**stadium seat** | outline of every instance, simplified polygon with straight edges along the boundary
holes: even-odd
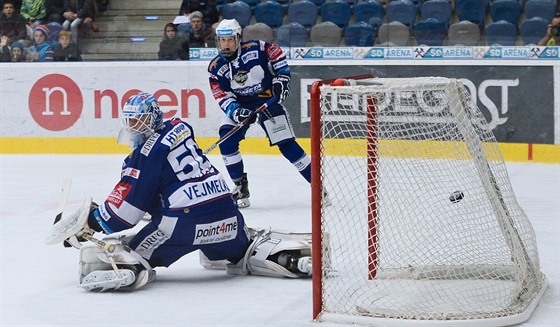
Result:
[[[410,32],[409,28],[405,25],[397,21],[392,21],[394,22],[386,23],[380,26],[378,33],[379,44],[384,44],[389,43],[396,46],[404,46],[408,45],[410,37]]]
[[[485,20],[486,10],[489,3],[484,0],[455,0],[455,11],[457,15],[459,22],[466,20],[474,23],[478,25],[479,29],[483,30],[485,26]]]
[[[216,6],[219,12],[221,13],[221,10],[224,5],[228,3],[228,0],[216,0]]]
[[[267,25],[273,29],[280,27],[283,23],[284,15],[284,9],[282,5],[275,1],[270,0],[263,3],[259,3],[255,8],[255,20],[259,23],[263,23]]]
[[[374,29],[378,30],[382,23],[382,19],[381,19],[378,17],[373,17],[369,19],[367,23],[373,27]]]
[[[439,46],[443,46],[447,32],[447,28],[445,23],[432,18],[428,18],[415,24],[414,33],[416,40],[418,45]]]
[[[556,9],[554,3],[549,0],[529,0],[524,7],[525,15],[526,19],[530,19],[534,17],[540,17],[544,19],[548,22],[550,22],[554,16]]]
[[[431,0],[423,3],[421,10],[421,15],[424,20],[430,19],[434,19],[440,22],[444,22],[446,27],[449,27],[450,20],[452,15],[452,6],[450,0]]]
[[[59,33],[63,28],[61,24],[57,22],[51,22],[45,25],[48,29],[49,31],[49,35],[47,38],[48,41],[54,42],[58,42],[58,35]]]
[[[376,37],[377,31],[372,26],[367,23],[362,21],[349,25],[345,30],[344,37],[346,45],[350,46],[354,46],[363,47],[373,46]]]
[[[360,22],[361,21],[365,22],[369,22],[370,19],[374,17],[378,17],[383,20],[385,13],[384,7],[378,1],[374,0],[367,0],[358,3],[354,5],[353,10],[354,17],[356,22]]]
[[[272,28],[267,25],[263,23],[255,23],[247,26],[243,29],[242,34],[242,38],[244,41],[251,40],[262,40],[271,43],[274,39],[274,34]]]
[[[520,27],[520,34],[524,44],[536,44],[546,35],[548,26],[548,21],[540,17],[532,17],[534,18],[527,19],[523,21]]]
[[[317,8],[319,13],[320,13],[320,12],[322,5],[327,1],[325,0],[308,0],[315,4]]]
[[[288,7],[293,1],[291,0],[276,0],[278,3],[282,5],[285,10],[286,12]]]
[[[341,0],[332,0],[325,3],[321,8],[321,15],[323,21],[330,21],[334,23],[340,27],[340,28],[344,29],[348,26],[350,19],[352,15],[352,10],[349,5],[349,4]]]
[[[250,7],[253,13],[255,7],[262,1],[259,0],[239,0],[242,1],[248,4]]]
[[[332,22],[326,21],[313,26],[310,33],[310,39],[313,46],[334,47],[339,46],[342,39],[342,29]]]
[[[448,32],[448,36],[447,45],[452,46],[462,45],[463,46],[474,46],[479,45],[480,36],[481,32],[478,25],[468,20],[464,20],[453,24],[449,27]]]
[[[222,7],[222,11],[221,13],[224,19],[236,19],[242,28],[243,28],[249,25],[252,17],[251,7],[246,3],[240,0],[237,1],[227,4]]]
[[[304,26],[309,30],[314,26],[317,20],[318,10],[315,4],[307,0],[302,0],[302,1],[291,3],[288,8],[288,17],[290,22],[296,22]]]
[[[499,20],[501,21],[493,22],[486,26],[485,37],[486,35],[486,41],[488,45],[512,46],[515,45],[517,36],[517,26],[509,22],[504,20]]]
[[[497,22],[503,20],[511,23],[517,26],[520,16],[521,16],[522,6],[517,0],[494,0],[490,7],[490,14],[493,22]]]
[[[411,30],[413,29],[414,23],[417,13],[417,8],[415,4],[408,0],[398,0],[390,2],[386,5],[386,10],[387,22],[397,21],[405,25]]]
[[[285,24],[279,27],[276,31],[276,37],[279,45],[283,47],[305,47],[307,42],[308,36],[308,30],[304,26],[299,23],[295,22],[290,22],[292,23]]]

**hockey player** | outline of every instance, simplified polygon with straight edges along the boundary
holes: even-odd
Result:
[[[297,142],[287,112],[282,103],[290,93],[290,70],[284,53],[277,45],[258,40],[241,42],[241,27],[235,19],[223,19],[216,28],[216,45],[219,53],[208,65],[210,88],[225,116],[219,130],[220,137],[226,134],[238,123],[251,116],[252,112],[274,96],[278,98],[277,102],[269,106],[263,113],[259,113],[251,122],[220,144],[220,151],[231,179],[236,184],[232,194],[241,208],[250,206],[248,182],[239,148],[240,141],[244,139],[250,124],[256,121],[264,129],[270,144],[278,147],[283,156],[293,164],[307,181],[311,182],[310,158]]]
[[[119,141],[128,143],[133,150],[123,163],[120,180],[104,202],[97,206],[89,197],[77,212],[56,222],[47,240],[48,245],[64,241],[80,249],[80,286],[91,291],[102,291],[122,288],[133,289],[140,288],[155,278],[154,267],[169,266],[183,256],[200,249],[203,266],[212,267],[225,262],[230,274],[254,274],[270,276],[302,277],[310,275],[310,238],[308,234],[294,235],[261,230],[248,230],[224,178],[203,153],[196,143],[192,126],[179,119],[172,119],[164,122],[162,113],[156,100],[151,94],[141,93],[132,97],[125,103],[121,115],[124,127],[119,134]],[[136,233],[128,236],[115,237],[115,233],[127,230],[138,224],[146,212],[151,215],[151,220]],[[92,237],[97,231],[111,236],[102,240]],[[91,241],[97,245],[82,246],[81,242]]]

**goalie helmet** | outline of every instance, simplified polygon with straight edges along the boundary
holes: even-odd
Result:
[[[241,41],[241,37],[242,29],[237,20],[233,19],[223,19],[218,25],[216,29],[216,46],[219,53],[225,57],[230,57],[238,50]],[[232,48],[232,45],[227,43],[226,40],[232,40],[234,44],[235,48]],[[233,39],[230,38],[233,37]]]
[[[160,128],[163,123],[163,115],[154,96],[148,93],[140,93],[129,98],[124,105],[121,114],[121,118],[123,126],[119,135],[119,143],[128,143],[132,150],[144,143],[156,130]]]

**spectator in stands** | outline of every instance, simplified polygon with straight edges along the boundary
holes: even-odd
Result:
[[[27,20],[27,24],[33,28],[34,28],[38,25],[43,23],[46,19],[46,9],[45,0],[23,0],[21,9],[20,14]]]
[[[189,16],[192,12],[198,11],[202,13],[204,17],[204,22],[207,26],[211,26],[219,20],[219,14],[216,3],[216,0],[183,0],[180,8],[179,15]]]
[[[159,47],[158,58],[160,60],[189,60],[190,56],[189,52],[190,50],[189,45],[187,39],[179,35],[177,28],[173,23],[169,23],[165,25],[163,39],[160,43]]]
[[[1,35],[3,36],[0,36],[0,62],[11,62],[11,50],[9,46],[8,45],[9,37],[5,35]]]
[[[556,13],[548,27],[545,37],[538,42],[538,46],[560,46],[560,8]]]
[[[19,42],[13,42],[11,46],[11,61],[14,62],[20,62],[25,61],[24,48],[24,47],[23,43]]]
[[[22,15],[17,13],[16,11],[14,2],[11,0],[5,0],[3,6],[3,11],[0,17],[0,35],[7,35],[12,42],[27,39],[27,34],[26,19]]]
[[[92,24],[94,20],[95,16],[95,12],[92,0],[65,0],[65,10],[63,14],[64,18],[66,19],[63,24],[63,30],[70,30],[72,35],[72,41],[78,45],[78,39],[79,29],[81,24]]]
[[[58,43],[54,46],[54,50],[53,61],[82,61],[81,54],[77,45],[77,44],[73,43],[71,37],[71,32],[67,31],[61,31],[58,36]]]
[[[64,19],[63,15],[65,8],[64,6],[65,0],[46,0],[45,5],[46,3],[46,11],[47,17],[46,21],[49,23],[51,22],[55,22],[61,24],[63,23]]]
[[[195,11],[190,14],[190,26],[188,30],[187,29],[189,44],[190,48],[198,48],[215,47],[215,34],[211,26],[209,26],[203,22],[203,15],[200,11]]]
[[[26,61],[42,62],[53,61],[53,50],[51,46],[46,42],[49,32],[48,28],[44,25],[38,25],[34,30],[34,45],[28,48],[27,47]]]

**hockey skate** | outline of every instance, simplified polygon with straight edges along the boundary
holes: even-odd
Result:
[[[83,288],[88,291],[95,292],[103,292],[107,290],[114,290],[131,285],[135,281],[136,277],[135,273],[129,269],[118,269],[118,276],[116,271],[112,270],[98,270],[90,272],[82,281],[79,286]]]
[[[239,208],[245,208],[250,206],[250,200],[249,202],[250,193],[248,187],[248,182],[247,175],[248,174],[244,173],[241,180],[234,182],[235,183],[235,187],[232,193],[233,198],[237,203]]]
[[[300,251],[287,251],[279,253],[277,260],[280,265],[284,267],[291,272],[299,276],[311,276],[312,272],[312,262],[310,256],[301,256]]]

